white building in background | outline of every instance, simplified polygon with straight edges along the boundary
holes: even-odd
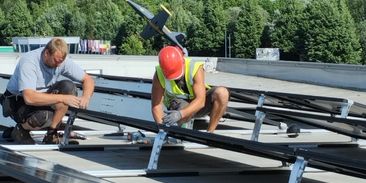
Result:
[[[26,52],[45,46],[53,37],[13,37],[12,39],[12,43],[16,51],[21,53]],[[69,53],[76,54],[80,53],[79,52],[79,47],[80,37],[60,37],[65,40],[67,44],[69,49]]]

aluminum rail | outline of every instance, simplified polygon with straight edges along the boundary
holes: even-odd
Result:
[[[342,98],[309,95],[297,94],[278,92],[259,90],[254,90],[238,88],[227,88],[231,91],[231,96],[230,100],[236,102],[240,102],[254,104],[258,104],[258,99],[261,94],[265,95],[267,100],[264,103],[264,105],[269,106],[288,108],[303,110],[323,112],[328,113],[334,115],[342,115],[342,108],[346,108],[343,106],[350,104],[349,108],[349,112],[348,116],[362,117],[366,117],[366,105],[357,102]],[[104,80],[104,84],[99,85],[101,87],[113,88],[118,85],[115,89],[124,90],[130,90],[128,85],[124,86],[122,85],[127,83],[125,82],[130,82],[138,83],[143,86],[136,91],[143,93],[150,94],[151,86],[150,84],[152,83],[151,79],[139,78],[103,75],[92,74],[96,77],[97,85],[100,80]],[[146,97],[150,95],[144,95]],[[119,84],[118,82],[123,82]]]
[[[49,182],[56,183],[66,183],[64,182],[73,183],[105,183],[109,182],[109,181],[89,175],[80,171],[73,169],[57,164],[53,163],[34,157],[15,152],[10,151],[0,148],[0,171],[2,174],[10,176],[24,182],[41,183]]]
[[[355,157],[350,157],[344,154],[335,154],[319,152],[313,149],[309,149],[296,147],[292,148],[271,144],[247,140],[230,137],[209,133],[172,126],[159,125],[154,122],[110,114],[95,111],[85,110],[81,110],[77,113],[94,118],[94,120],[106,120],[141,129],[158,133],[159,130],[163,130],[170,136],[180,139],[210,146],[229,150],[243,153],[290,163],[295,163],[298,157],[302,157],[307,160],[309,166],[354,176],[366,178],[366,160],[361,160]]]

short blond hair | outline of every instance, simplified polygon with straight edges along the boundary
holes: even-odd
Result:
[[[68,48],[67,44],[63,39],[59,38],[52,38],[47,44],[45,48],[48,52],[49,53],[52,55],[57,51],[60,51],[63,55],[65,58],[68,53]]]

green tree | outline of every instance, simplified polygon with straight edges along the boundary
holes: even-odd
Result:
[[[366,20],[359,22],[358,26],[358,30],[360,38],[360,42],[362,49],[362,57],[361,64],[366,64]]]
[[[353,17],[355,22],[358,23],[362,21],[366,20],[366,1],[364,0],[350,0],[346,1],[352,16]]]
[[[0,6],[0,30],[3,30],[5,25],[5,19],[4,14]],[[3,34],[2,36],[2,31],[0,31],[0,45],[5,45],[5,40]]]
[[[279,4],[277,0],[273,1],[275,0],[259,0],[258,3],[266,12],[270,14],[270,16],[274,16],[272,15],[276,12],[274,11],[279,8]],[[283,6],[288,6],[285,4],[283,4]]]
[[[61,3],[59,0],[27,0],[27,4],[31,13],[34,18],[35,19],[39,19],[37,18],[43,15],[43,14],[55,5]],[[62,1],[62,4],[67,4],[71,2],[73,0],[66,0]]]
[[[227,19],[225,16],[225,12],[222,4],[222,0],[203,0],[203,4],[205,4],[203,11],[202,18],[202,22],[194,23],[187,28],[187,34],[189,38],[188,45],[189,51],[195,55],[201,56],[205,55],[206,56],[222,56],[223,54],[224,38],[224,34],[226,29]]]
[[[65,25],[66,24],[65,19],[66,16],[71,13],[66,5],[62,3],[59,3],[46,10],[35,22],[35,31],[37,35],[46,36],[66,36],[66,32]]]
[[[87,20],[86,31],[86,35],[88,39],[96,39],[113,40],[115,39],[123,19],[121,12],[116,4],[115,4],[110,0],[98,1],[100,0],[81,0],[77,2],[81,12],[85,13]]]
[[[141,55],[145,54],[146,50],[145,50],[142,42],[139,36],[137,35],[130,35],[126,40],[126,42],[121,45],[121,52],[119,53],[126,55]]]
[[[208,53],[203,53],[202,50],[204,49],[205,45],[205,27],[200,23],[194,23],[190,25],[189,25],[187,29],[187,39],[186,44],[187,42],[187,48],[190,55],[201,56],[208,55]]]
[[[204,6],[202,1],[193,1],[195,2],[187,3],[184,5],[186,10],[189,10],[192,14],[192,19],[196,19],[189,24],[188,25],[185,32],[187,36],[186,42],[186,46],[188,50],[190,55],[195,55],[197,56],[206,54],[201,51],[205,46],[205,42],[204,31],[206,29],[203,22],[203,18]]]
[[[318,61],[332,63],[351,63],[355,64],[360,62],[361,56],[361,50],[358,37],[357,38],[356,29],[353,20],[347,7],[344,0],[312,0],[305,10],[305,21],[303,26],[305,35],[305,49],[307,53],[306,58],[310,61]]]
[[[5,20],[4,14],[0,6],[0,26],[3,25],[3,24]]]
[[[1,30],[1,34],[4,36],[6,44],[10,44],[12,37],[27,36],[32,36],[33,21],[32,17],[27,7],[25,0],[4,0],[3,3],[3,9],[5,17],[3,29]]]
[[[64,23],[65,31],[65,35],[70,36],[80,36],[81,38],[85,38],[86,36],[85,32],[86,32],[87,19],[85,14],[81,13],[78,8],[74,8],[76,9],[71,9],[70,14],[65,14],[64,20],[65,24]]]
[[[234,44],[233,50],[235,57],[246,58],[254,58],[255,54],[256,48],[260,47],[261,43],[261,38],[263,30],[264,30],[266,13],[258,4],[257,0],[248,0],[242,4],[240,14],[239,12],[238,20],[235,22],[233,30],[233,46]]]
[[[35,24],[34,31],[36,35],[45,36],[77,36],[84,37],[85,31],[86,20],[85,15],[79,12],[79,8],[77,6],[76,1],[72,0],[66,0],[62,2],[55,0],[46,0],[42,1],[34,1],[28,2],[29,5],[35,20]]]
[[[185,0],[172,0],[170,4],[169,5],[169,10],[172,12],[172,16],[169,18],[167,26],[173,30],[179,32],[183,32],[184,34],[187,30],[187,28],[190,24],[199,22],[199,19],[194,15],[191,12],[185,5],[185,3],[195,3],[194,1],[190,0],[189,1],[191,2],[189,2]]]
[[[240,7],[242,3],[242,1],[236,0],[225,0],[227,1],[223,1],[223,5],[225,9],[235,7]]]
[[[125,53],[125,51],[123,51],[121,46],[127,44],[126,42],[130,36],[138,34],[143,30],[143,22],[141,18],[135,13],[131,12],[131,14],[130,16],[126,15],[124,15],[123,20],[124,20],[119,28],[116,38],[113,43],[116,45],[118,45],[117,48],[119,51],[119,53]]]
[[[54,36],[55,34],[52,27],[49,24],[47,19],[45,18],[40,18],[35,21],[34,31],[34,35],[37,36]],[[60,34],[59,36],[61,36]]]
[[[273,28],[270,35],[271,42],[273,47],[279,48],[281,52],[281,60],[301,60],[300,55],[304,54],[303,53],[303,47],[302,42],[303,38],[299,28],[302,26],[303,21],[305,4],[302,0],[277,0],[278,5],[279,9],[274,12],[273,21]]]
[[[365,24],[366,20],[366,1],[362,0],[350,0],[348,1],[347,1],[349,9],[357,27],[357,32],[360,38],[360,42],[362,49],[362,64],[366,64],[366,34],[365,36],[366,26]]]

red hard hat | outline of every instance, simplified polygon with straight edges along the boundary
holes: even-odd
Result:
[[[179,78],[183,75],[184,71],[184,57],[182,52],[179,47],[169,46],[165,46],[159,53],[159,63],[165,77],[169,80],[174,80]]]

